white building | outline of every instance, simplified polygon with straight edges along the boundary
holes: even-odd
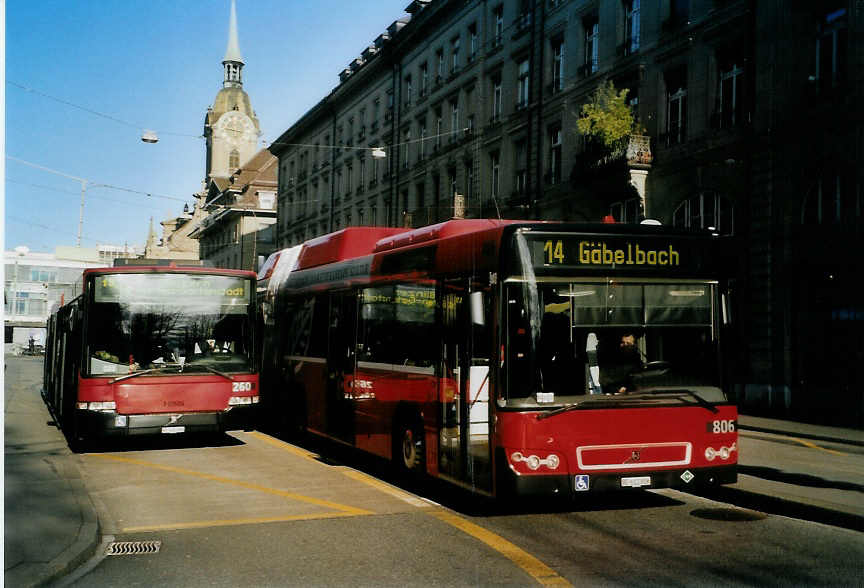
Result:
[[[57,307],[73,298],[79,293],[82,273],[87,268],[111,266],[115,257],[135,257],[140,253],[136,247],[106,245],[95,248],[59,247],[52,253],[36,253],[23,246],[4,253],[4,341],[7,351],[18,353],[29,347],[31,336],[35,345],[44,345],[47,318]]]

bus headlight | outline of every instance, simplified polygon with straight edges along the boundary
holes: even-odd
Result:
[[[555,454],[550,454],[542,458],[535,454],[526,456],[521,452],[517,451],[510,454],[510,461],[514,464],[525,465],[523,466],[532,471],[536,471],[543,466],[555,471],[561,464],[561,459]]]

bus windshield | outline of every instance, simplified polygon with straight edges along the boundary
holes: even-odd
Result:
[[[567,405],[590,396],[592,400],[633,402],[636,396],[658,395],[681,390],[710,402],[723,402],[725,398],[721,390],[716,334],[716,285],[710,282],[645,283],[607,279],[594,281],[555,282],[515,281],[506,284],[505,349],[502,365],[505,384],[504,406],[519,407]]]
[[[252,281],[241,277],[200,274],[142,273],[97,275],[91,278],[86,330],[86,374],[93,376],[137,373],[147,370],[153,374],[180,372],[250,372],[252,368]]]

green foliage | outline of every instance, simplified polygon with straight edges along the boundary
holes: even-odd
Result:
[[[582,106],[580,117],[577,122],[577,128],[580,134],[598,139],[607,147],[614,147],[623,139],[635,131],[635,120],[631,109],[626,100],[628,89],[617,90],[610,80],[597,88],[591,97],[591,101]]]

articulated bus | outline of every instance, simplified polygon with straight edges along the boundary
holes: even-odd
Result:
[[[55,420],[75,449],[88,441],[133,435],[214,432],[254,428],[259,395],[259,384],[254,355],[256,275],[252,272],[191,267],[153,267],[92,268],[84,271],[79,295],[52,314],[48,321],[43,396]]]
[[[418,229],[350,227],[273,255],[268,264],[263,299],[262,403],[268,412],[311,432],[391,460],[404,472],[430,475],[491,496],[533,495],[566,496],[617,489],[676,487],[731,483],[737,480],[737,409],[724,393],[719,344],[726,326],[726,294],[718,267],[719,241],[711,235],[643,225],[578,225],[536,221],[454,220]]]

